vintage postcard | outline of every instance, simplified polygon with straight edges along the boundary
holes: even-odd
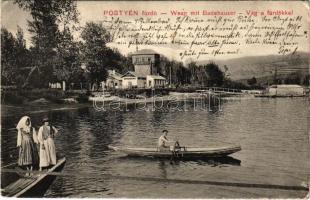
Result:
[[[309,2],[305,1],[85,1],[63,0],[8,0],[1,3],[1,197],[91,198],[146,198],[161,199],[172,198],[209,199],[236,198],[240,199],[255,198],[309,198],[309,35],[310,18]]]

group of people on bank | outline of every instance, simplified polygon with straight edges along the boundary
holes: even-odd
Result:
[[[50,125],[47,117],[43,118],[43,125],[39,128],[38,133],[32,125],[30,117],[26,116],[21,118],[16,127],[18,132],[17,139],[17,147],[19,148],[19,152],[18,165],[28,170],[32,170],[34,166],[39,166],[40,171],[45,168],[56,165],[56,150],[54,140],[54,138],[58,131],[55,127]]]

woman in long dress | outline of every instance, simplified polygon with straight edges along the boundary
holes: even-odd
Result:
[[[35,129],[31,126],[31,121],[29,117],[25,116],[21,118],[16,127],[18,132],[17,141],[17,147],[19,147],[19,152],[18,165],[28,170],[32,170],[34,165],[38,164],[38,154],[35,143],[38,143],[37,137]]]
[[[43,126],[40,127],[38,133],[38,140],[40,144],[40,149],[39,153],[40,157],[40,164],[39,162],[40,171],[41,171],[43,167],[48,167],[51,165],[56,165],[56,150],[54,141],[54,137],[57,132],[58,134],[58,130],[54,127],[50,125],[49,126],[49,122],[48,118],[44,118],[43,121]]]

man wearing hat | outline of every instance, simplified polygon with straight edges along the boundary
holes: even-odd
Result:
[[[40,144],[40,151],[39,149],[40,161],[39,165],[40,167],[40,172],[44,167],[48,167],[51,165],[55,165],[56,163],[56,150],[54,141],[54,137],[58,132],[58,130],[54,127],[49,124],[49,120],[48,117],[44,117],[42,121],[43,121],[43,125],[39,128],[38,135],[38,140]]]
[[[161,131],[164,133],[159,137],[158,142],[158,149],[160,150],[164,150],[170,147],[165,144],[170,142],[169,141],[167,137],[168,131],[166,130]]]

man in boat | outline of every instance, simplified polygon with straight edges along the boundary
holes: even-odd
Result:
[[[158,142],[158,149],[159,151],[164,150],[169,150],[170,146],[169,146],[166,144],[170,142],[167,137],[168,133],[168,131],[166,130],[161,131],[164,133],[159,137]]]

